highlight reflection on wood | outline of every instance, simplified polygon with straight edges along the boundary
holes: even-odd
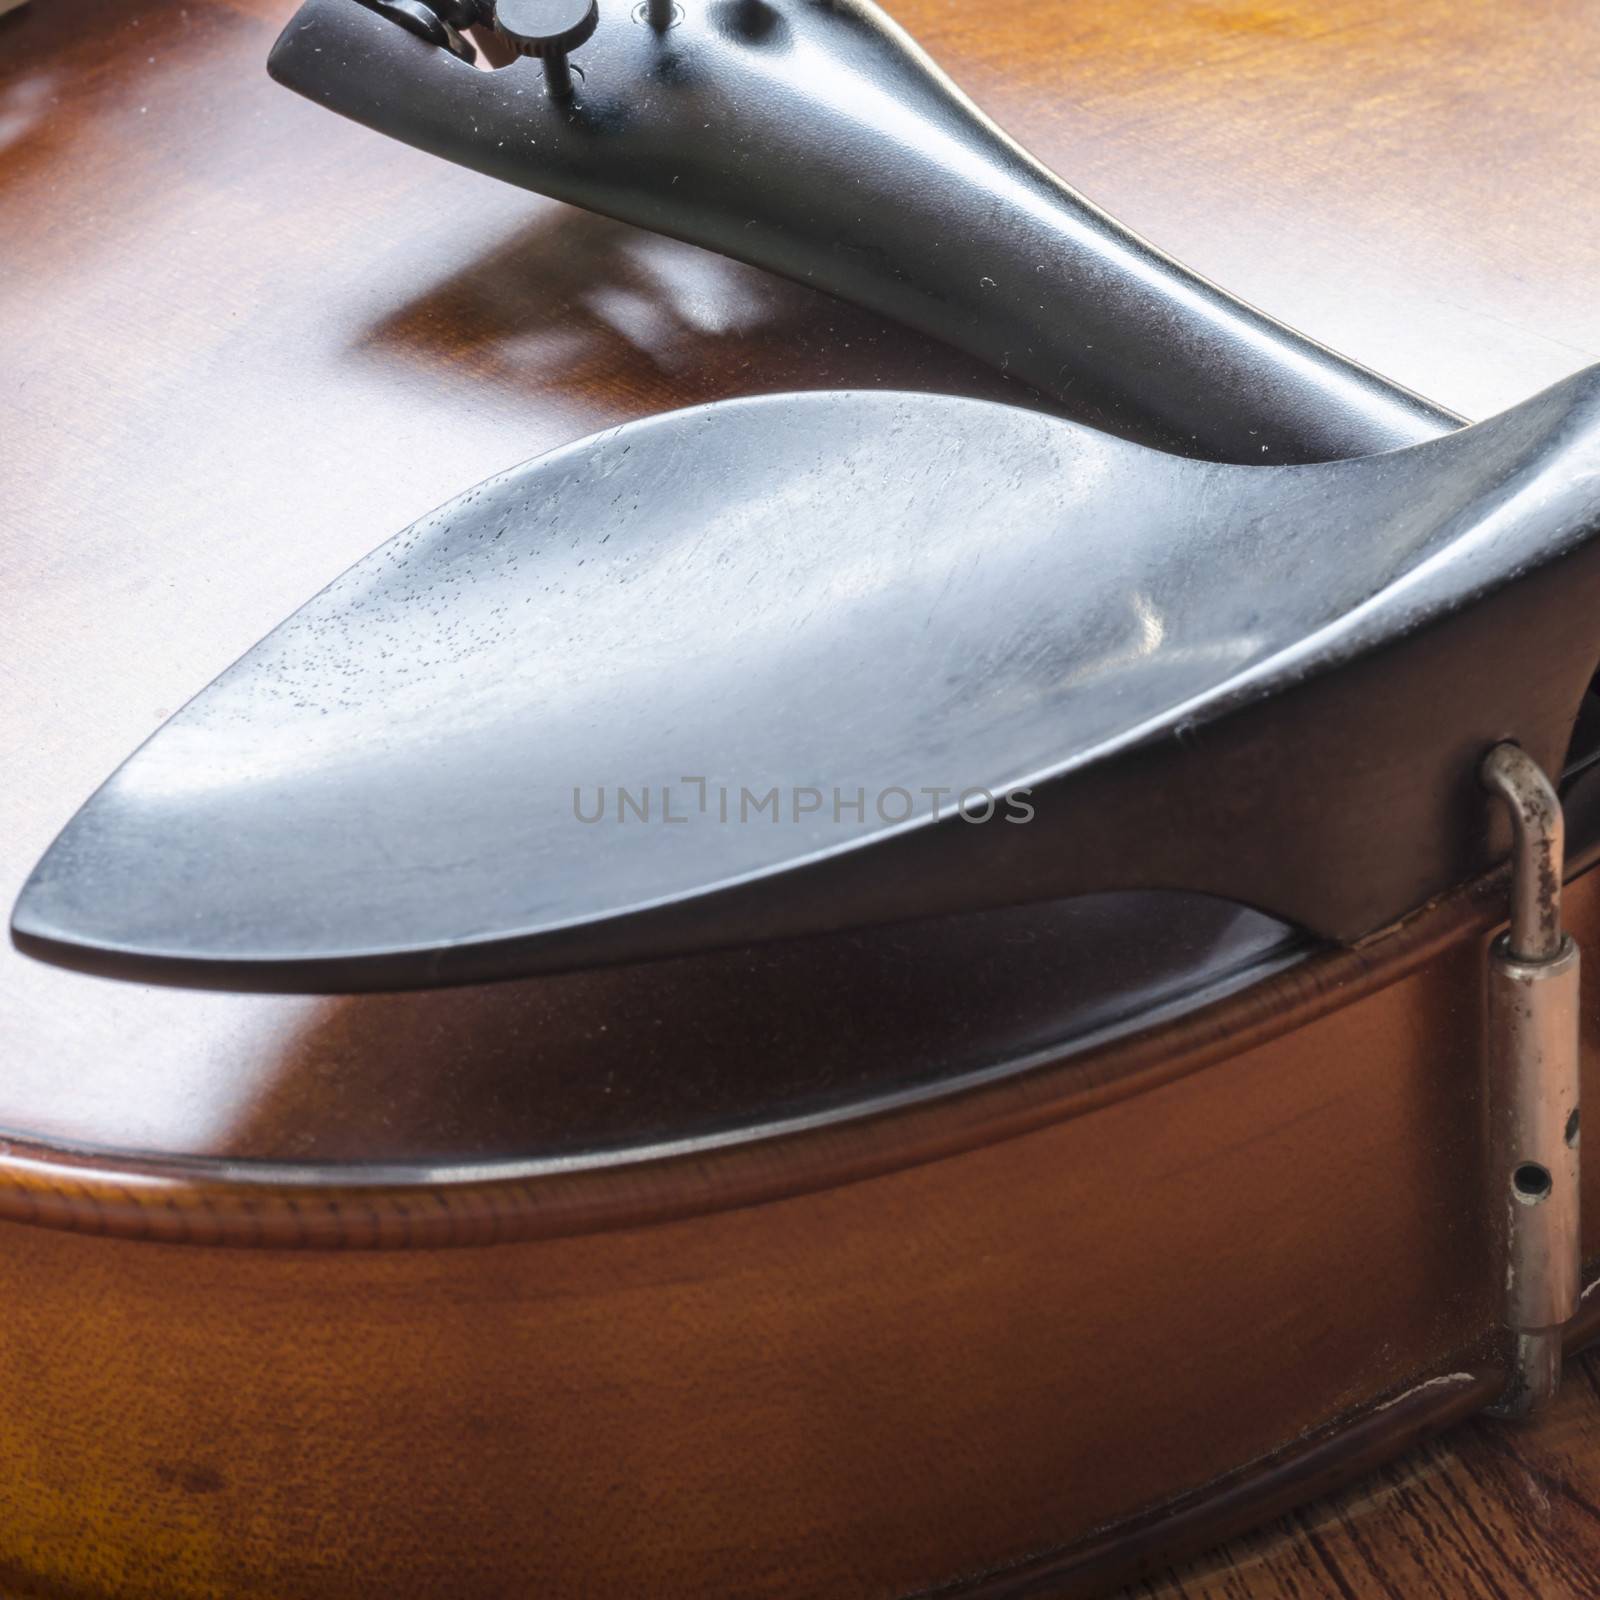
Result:
[[[1495,914],[1481,894],[1390,944],[1282,977],[1211,1016],[924,1115],[706,1159],[489,1188],[338,1189],[310,1204],[247,1163],[474,1162],[526,1153],[581,1104],[598,1118],[606,1084],[560,1077],[550,1054],[634,1006],[617,974],[559,994],[527,985],[345,1001],[200,996],[99,983],[0,955],[0,1497],[0,1585],[30,1595],[551,1593],[579,1573],[591,1593],[905,1593],[1049,1550],[1070,1534],[1231,1470],[1420,1371],[1453,1372],[1489,1315],[1473,1168],[1479,940]],[[85,0],[28,7],[0,23],[0,622],[6,638],[0,706],[0,898],[7,903],[57,827],[130,747],[310,593],[427,507],[507,464],[611,422],[722,395],[845,384],[1007,392],[970,363],[799,288],[500,188],[339,123],[270,85],[260,65],[290,0]],[[1450,407],[1485,416],[1600,355],[1600,231],[1585,228],[1600,128],[1586,108],[1600,19],[1583,0],[1519,9],[1357,0],[1035,6],[898,0],[892,9],[997,117],[1094,198],[1239,294]],[[1170,1581],[1205,1594],[1380,1593],[1440,1488],[1479,1517],[1525,1463],[1553,1510],[1530,1584],[1558,1582],[1595,1472],[1594,1431],[1574,1383],[1555,1452],[1483,1424],[1450,1469],[1392,1468],[1391,1514],[1243,1546],[1237,1575],[1193,1567]],[[1493,1562],[1438,1514],[1440,1593],[1492,1592]],[[739,1082],[792,1047],[758,1005],[740,1015],[751,1047],[723,1075]],[[809,1026],[921,1028],[907,988],[874,1024],[865,989]],[[1027,981],[994,963],[994,1017],[1050,993],[1045,959]],[[1600,935],[1600,878],[1573,887],[1573,920]],[[1591,962],[1586,1047],[1594,1094],[1600,966]],[[1269,1037],[1287,1015],[1310,1025],[1286,1048]],[[1589,1239],[1600,1239],[1600,1185],[1589,1186]],[[242,1162],[231,1175],[174,1156]]]
[[[1600,1351],[1568,1361],[1563,1392],[1551,1412],[1530,1425],[1514,1427],[1477,1419],[1383,1467],[1334,1498],[1311,1503],[1289,1516],[1125,1591],[1126,1600],[1406,1600],[1499,1600],[1515,1595],[1564,1600],[1593,1595],[1600,1566]]]

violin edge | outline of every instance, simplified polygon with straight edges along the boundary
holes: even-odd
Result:
[[[799,1122],[741,1127],[729,1136],[532,1161],[294,1166],[270,1161],[169,1157],[52,1143],[48,1138],[0,1129],[0,1221],[163,1244],[325,1251],[435,1250],[588,1235],[778,1201],[944,1160],[1093,1112],[1205,1070],[1403,980],[1444,953],[1484,939],[1503,922],[1507,869],[1501,865],[1357,946],[1322,946],[1213,1001],[1083,1050],[1053,1050],[922,1093],[853,1104]],[[1569,887],[1600,867],[1600,839],[1569,861]]]

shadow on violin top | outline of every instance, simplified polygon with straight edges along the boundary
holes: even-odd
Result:
[[[462,366],[530,395],[623,392],[634,409],[647,410],[723,396],[733,374],[742,393],[815,387],[916,388],[1028,403],[1028,393],[967,354],[834,299],[819,301],[816,292],[716,254],[575,209],[550,207],[457,270],[407,296],[397,308],[363,328],[353,347],[366,360]]]
[[[1184,454],[1271,464],[1361,454],[1420,441],[1460,421],[1222,292],[1107,216],[1006,136],[870,0],[758,0],[674,7],[671,27],[651,26],[648,6],[605,0],[557,78],[530,59],[485,72],[406,27],[380,0],[305,0],[275,45],[268,67],[278,82],[351,119],[482,173],[766,268],[944,340],[1108,430]]]
[[[1336,938],[1359,938],[1487,861],[1473,754],[1511,735],[1557,766],[1592,660],[1600,517],[1600,377],[1590,371],[1487,423],[1405,451],[1312,467],[1243,468],[1183,460],[1030,411],[945,396],[853,392],[786,395],[694,408],[596,435],[481,485],[399,535],[309,603],[164,727],[75,817],[24,888],[13,927],[24,949],[72,965],[159,981],[298,991],[417,986],[583,967],[1111,889],[1164,888],[1223,895]],[[1582,641],[1533,672],[1502,669],[1571,635]]]

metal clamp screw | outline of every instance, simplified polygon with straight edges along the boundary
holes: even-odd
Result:
[[[1516,745],[1502,743],[1489,752],[1480,770],[1483,785],[1509,806],[1513,830],[1510,927],[1490,951],[1488,980],[1491,1191],[1498,1225],[1506,1324],[1514,1339],[1511,1376],[1496,1410],[1506,1416],[1524,1416],[1550,1402],[1559,1387],[1564,1326],[1577,1311],[1580,1281],[1578,947],[1560,925],[1565,826],[1559,797],[1538,764]]]

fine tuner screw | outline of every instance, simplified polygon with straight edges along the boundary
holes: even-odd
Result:
[[[476,51],[460,30],[475,20],[476,0],[404,0],[359,0],[363,5],[432,45],[445,49],[471,64],[476,59]]]
[[[539,57],[543,62],[546,80],[552,96],[561,99],[569,98],[574,90],[567,55],[592,35],[598,22],[598,0],[496,0],[495,19],[499,30],[526,55]]]

